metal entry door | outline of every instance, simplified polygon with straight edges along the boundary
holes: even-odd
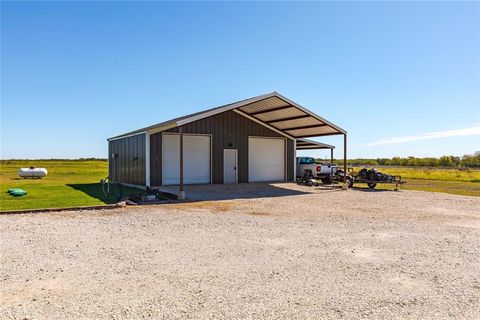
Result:
[[[238,178],[237,169],[237,152],[238,154],[237,149],[224,149],[224,180],[224,184],[233,184],[237,183]]]

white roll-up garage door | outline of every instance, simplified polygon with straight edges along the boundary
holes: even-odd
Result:
[[[250,137],[249,140],[248,160],[249,182],[274,181],[283,181],[285,178],[285,140],[281,138],[266,138]]]
[[[192,135],[184,134],[184,184],[206,184],[210,183],[211,177],[210,171],[211,143],[209,135]],[[180,138],[179,134],[162,134],[162,185],[174,185],[179,184],[179,163],[179,154]]]

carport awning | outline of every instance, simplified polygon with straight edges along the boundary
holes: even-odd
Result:
[[[258,100],[239,107],[236,109],[292,137],[298,138],[343,134],[346,134],[345,130],[337,126],[281,95],[275,92]]]
[[[296,143],[296,149],[299,150],[304,150],[323,149],[333,149],[336,147],[335,146],[327,144],[322,143],[315,141],[307,139],[298,139]]]

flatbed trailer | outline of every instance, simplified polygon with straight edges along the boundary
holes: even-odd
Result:
[[[367,184],[370,189],[374,189],[377,185],[378,183],[385,184],[395,184],[395,191],[398,191],[401,185],[407,183],[404,181],[402,181],[401,176],[392,176],[394,177],[393,181],[376,180],[372,180],[357,178],[353,177],[353,183],[363,183]]]
[[[375,189],[378,183],[385,184],[395,184],[395,191],[399,191],[399,187],[404,184],[406,183],[406,182],[402,180],[401,176],[397,175],[389,176],[394,178],[392,179],[368,179],[362,178],[358,175],[359,174],[354,172],[353,168],[348,168],[349,175],[352,179],[353,181],[352,185],[356,183],[365,183],[371,189]]]
[[[346,178],[348,184],[348,188],[352,188],[355,183],[365,183],[371,189],[375,189],[378,183],[385,184],[395,184],[395,191],[399,191],[399,187],[407,182],[402,180],[401,176],[397,175],[387,175],[383,174],[379,178],[378,176],[374,179],[370,179],[362,178],[359,173],[354,171],[353,168],[348,168]],[[343,171],[339,169],[334,173],[332,172],[329,176],[321,178],[321,181],[324,185],[329,184],[342,183],[345,178]],[[314,179],[311,169],[306,169],[303,176],[297,179],[297,184],[303,184],[309,186],[316,186],[320,184],[320,180]]]

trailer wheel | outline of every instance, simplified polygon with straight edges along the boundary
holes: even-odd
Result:
[[[348,188],[352,188],[353,186],[353,179],[349,177],[347,177],[347,184]]]
[[[370,189],[374,189],[376,187],[377,183],[369,183],[367,184]]]

